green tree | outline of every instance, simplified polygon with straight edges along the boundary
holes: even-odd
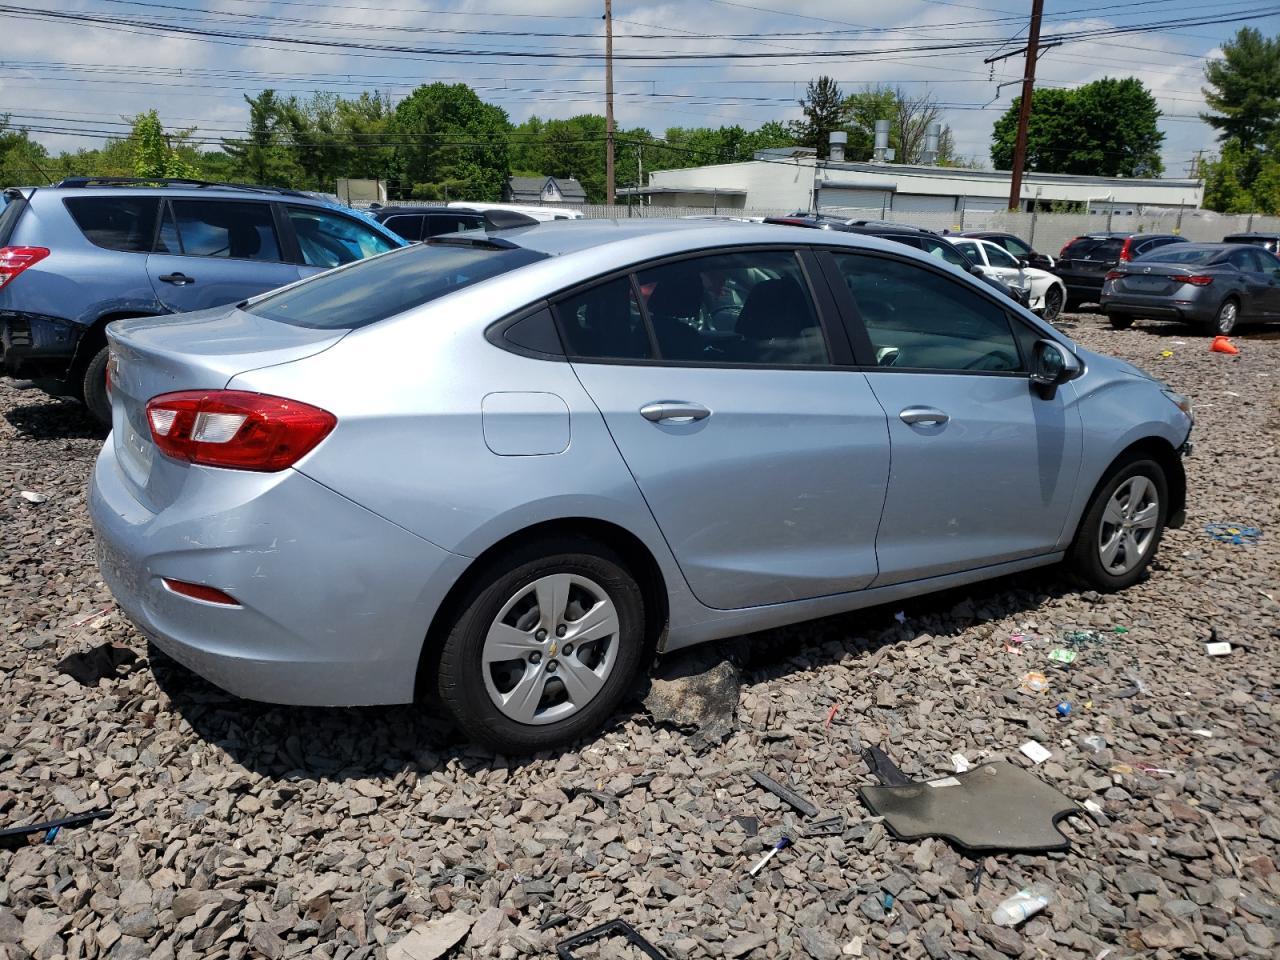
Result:
[[[481,201],[498,200],[509,172],[509,138],[511,127],[507,114],[499,107],[483,102],[468,85],[436,83],[419,87],[397,105],[391,125],[401,152],[405,179],[411,184],[412,196],[424,199],[467,199]]]
[[[823,75],[808,83],[804,99],[799,101],[803,114],[802,119],[791,123],[790,128],[791,134],[799,144],[816,148],[819,158],[825,158],[828,153],[830,132],[843,129],[846,115],[843,95],[837,82],[829,76]]]
[[[232,167],[236,178],[263,185],[291,186],[303,173],[295,161],[286,139],[287,128],[282,121],[286,105],[276,96],[274,89],[265,89],[256,97],[244,96],[250,110],[248,138],[223,140],[223,149],[234,161]]]
[[[1265,145],[1280,128],[1280,37],[1266,38],[1256,29],[1247,27],[1239,30],[1233,39],[1224,44],[1222,59],[1208,62],[1205,67],[1205,76],[1209,86],[1202,90],[1211,112],[1201,114],[1202,119],[1217,130],[1222,141],[1234,139],[1246,151]]]
[[[1280,134],[1274,134],[1268,150],[1245,147],[1238,139],[1232,138],[1223,143],[1219,156],[1203,163],[1201,169],[1205,183],[1203,203],[1205,208],[1226,213],[1256,213],[1280,215],[1280,142]]]
[[[153,109],[134,118],[130,136],[133,161],[133,172],[137,177],[152,178],[198,178],[199,172],[172,144],[159,119],[157,111]],[[191,134],[190,130],[177,134],[177,140],[185,140]]]
[[[0,115],[0,185],[31,184],[54,182],[57,178],[57,170],[44,147],[31,139],[26,129],[12,127],[9,115]]]
[[[1100,176],[1155,177],[1164,172],[1159,150],[1165,136],[1158,130],[1159,109],[1152,95],[1138,78],[1104,78],[1071,90],[1044,87],[1034,92],[1028,133],[1026,170]],[[1006,113],[996,121],[993,130],[991,156],[996,168],[1008,169],[1012,164],[1020,101],[1017,97]]]

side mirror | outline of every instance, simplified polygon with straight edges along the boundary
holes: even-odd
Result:
[[[1031,266],[1031,257],[1023,255],[1016,258],[1022,267],[1027,267]]]
[[[1030,371],[1030,380],[1039,390],[1045,399],[1052,399],[1059,385],[1077,376],[1082,369],[1077,357],[1056,341],[1048,339],[1041,339],[1034,345]]]
[[[983,267],[978,264],[971,264],[969,270],[970,273],[977,276],[982,276],[985,272]]]

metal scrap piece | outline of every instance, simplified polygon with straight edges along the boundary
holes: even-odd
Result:
[[[618,919],[561,941],[556,948],[558,960],[576,960],[574,949],[610,937],[621,937],[651,960],[669,960],[666,956],[648,941],[626,921]]]
[[[809,817],[816,816],[820,810],[813,804],[792,790],[762,772],[754,771],[749,775],[758,785],[774,794],[803,815]]]

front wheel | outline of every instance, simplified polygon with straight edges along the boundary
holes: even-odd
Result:
[[[1168,488],[1164,471],[1154,460],[1134,458],[1116,469],[1098,491],[1086,512],[1068,557],[1068,563],[1073,572],[1100,591],[1113,591],[1127,588],[1139,580],[1152,560],[1161,540],[1168,513]]]
[[[86,406],[91,414],[102,426],[110,427],[112,423],[111,401],[108,393],[106,380],[109,355],[109,348],[104,346],[91,358],[85,370],[82,387],[82,395]]]
[[[1061,289],[1056,285],[1050,287],[1046,292],[1044,298],[1044,304],[1041,314],[1043,320],[1050,322],[1056,321],[1062,311],[1065,297]]]
[[[528,545],[487,568],[465,598],[442,647],[436,683],[440,698],[469,737],[507,754],[531,753],[560,746],[599,729],[631,687],[642,657],[645,633],[645,606],[640,588],[620,557],[603,545],[588,540],[562,539]]]

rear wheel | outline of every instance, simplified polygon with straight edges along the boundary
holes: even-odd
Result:
[[[1064,303],[1064,294],[1058,286],[1054,285],[1047,290],[1044,297],[1044,306],[1041,313],[1041,318],[1048,322],[1053,322],[1058,318],[1062,311]]]
[[[1082,302],[1079,300],[1068,297],[1065,302],[1064,307],[1065,312],[1073,313],[1074,312],[1078,312]]]
[[[1238,302],[1232,298],[1227,298],[1220,306],[1214,321],[1213,334],[1218,335],[1230,335],[1238,323],[1239,307]]]
[[[106,383],[106,375],[109,352],[108,347],[104,346],[91,358],[85,370],[82,386],[82,395],[86,406],[93,417],[103,426],[110,427],[112,422],[111,404]]]
[[[1163,534],[1169,502],[1167,481],[1163,470],[1157,462],[1143,458],[1134,458],[1118,466],[1101,486],[1086,512],[1068,557],[1068,563],[1073,572],[1098,590],[1111,591],[1126,588],[1139,580],[1154,556]]]
[[[1113,329],[1121,330],[1130,328],[1134,322],[1134,317],[1127,315],[1113,314],[1109,314],[1108,319]]]
[[[441,700],[470,738],[507,754],[531,753],[562,745],[598,730],[631,687],[644,649],[645,611],[641,590],[619,556],[602,544],[581,539],[561,539],[528,544],[486,568],[464,599],[442,648],[436,682]]]

